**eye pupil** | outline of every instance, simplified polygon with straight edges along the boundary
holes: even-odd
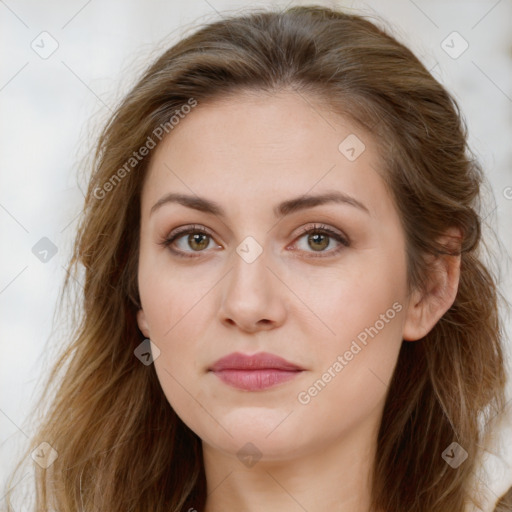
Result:
[[[316,250],[320,250],[324,249],[329,245],[329,241],[327,236],[323,234],[318,233],[316,234],[309,235],[308,239],[308,243],[313,242],[313,244],[320,244],[320,248],[316,247],[316,248],[310,244],[309,244],[312,249]],[[323,243],[322,245],[322,242],[324,242],[327,241],[327,244]]]

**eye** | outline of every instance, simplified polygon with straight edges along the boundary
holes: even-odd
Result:
[[[327,256],[331,256],[339,253],[343,248],[347,247],[351,244],[346,237],[340,233],[331,229],[324,225],[316,225],[304,228],[300,234],[299,241],[305,237],[306,246],[314,250],[312,252],[321,253],[321,255],[317,255],[313,254],[312,257],[326,257],[322,254],[327,253]],[[327,251],[325,250],[332,245],[331,242],[334,239],[338,244],[338,248]],[[307,249],[301,248],[302,251],[309,252]]]
[[[186,226],[178,229],[173,232],[161,242],[161,245],[168,248],[176,255],[182,257],[196,257],[193,253],[199,253],[208,248],[213,239],[211,234],[202,226],[195,226]],[[189,251],[182,246],[185,245],[193,250]],[[178,249],[174,249],[173,245],[178,245]],[[179,247],[179,242],[184,242],[181,247]]]

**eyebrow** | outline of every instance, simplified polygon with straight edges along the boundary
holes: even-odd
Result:
[[[318,195],[307,195],[301,196],[287,200],[277,205],[273,210],[276,217],[282,217],[298,211],[329,203],[334,203],[350,205],[363,211],[370,214],[368,208],[362,203],[356,199],[344,193],[338,192],[331,192]],[[225,210],[218,203],[202,197],[175,193],[169,193],[164,196],[155,203],[150,211],[150,215],[159,208],[165,204],[174,203],[180,204],[186,207],[225,218],[227,217]]]

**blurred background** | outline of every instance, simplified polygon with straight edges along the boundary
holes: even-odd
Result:
[[[26,419],[53,359],[51,347],[66,341],[53,318],[82,202],[87,179],[78,174],[80,165],[91,152],[95,137],[121,97],[128,91],[144,68],[163,50],[204,23],[254,7],[282,7],[308,4],[312,2],[233,1],[225,0],[152,1],[89,0],[51,1],[0,0],[0,45],[4,49],[0,69],[0,227],[2,232],[0,275],[0,511],[5,478],[13,468],[15,457],[30,437],[33,427]],[[504,295],[512,301],[512,277],[509,260],[512,248],[512,8],[511,0],[444,1],[426,0],[378,0],[370,1],[319,1],[313,3],[343,9],[367,16],[409,46],[430,71],[451,92],[460,105],[469,130],[471,147],[483,166],[489,181],[483,214],[501,242],[492,249],[499,253],[500,281]],[[512,426],[503,424],[499,433],[506,442],[485,461],[491,475],[486,484],[490,502],[512,484]],[[512,319],[506,315],[509,349]]]

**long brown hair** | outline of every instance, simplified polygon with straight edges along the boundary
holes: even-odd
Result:
[[[59,455],[49,468],[35,467],[37,511],[114,510],[164,512],[205,508],[206,486],[200,439],[178,418],[162,392],[153,365],[145,366],[133,353],[143,339],[135,321],[139,303],[137,276],[141,188],[152,152],[135,163],[129,160],[164,125],[171,134],[169,119],[193,100],[199,104],[245,90],[273,92],[287,90],[319,99],[331,110],[347,116],[375,136],[382,159],[382,173],[399,210],[407,242],[409,288],[424,286],[429,272],[425,257],[451,251],[435,242],[452,226],[462,232],[460,283],[455,302],[426,337],[416,342],[403,343],[384,407],[373,474],[372,502],[375,510],[390,512],[461,512],[477,491],[476,469],[492,416],[502,413],[505,376],[501,322],[497,311],[500,298],[495,278],[482,259],[480,196],[483,172],[467,146],[466,126],[456,102],[406,47],[364,17],[316,6],[300,6],[281,11],[260,10],[210,23],[171,47],[151,65],[115,111],[99,138],[88,190],[64,289],[69,289],[71,277],[83,270],[83,290],[75,305],[80,312],[71,343],[55,364],[41,400],[48,401],[50,388],[54,396],[29,449],[47,441]],[[441,454],[455,441],[470,455],[456,470],[447,464]]]

